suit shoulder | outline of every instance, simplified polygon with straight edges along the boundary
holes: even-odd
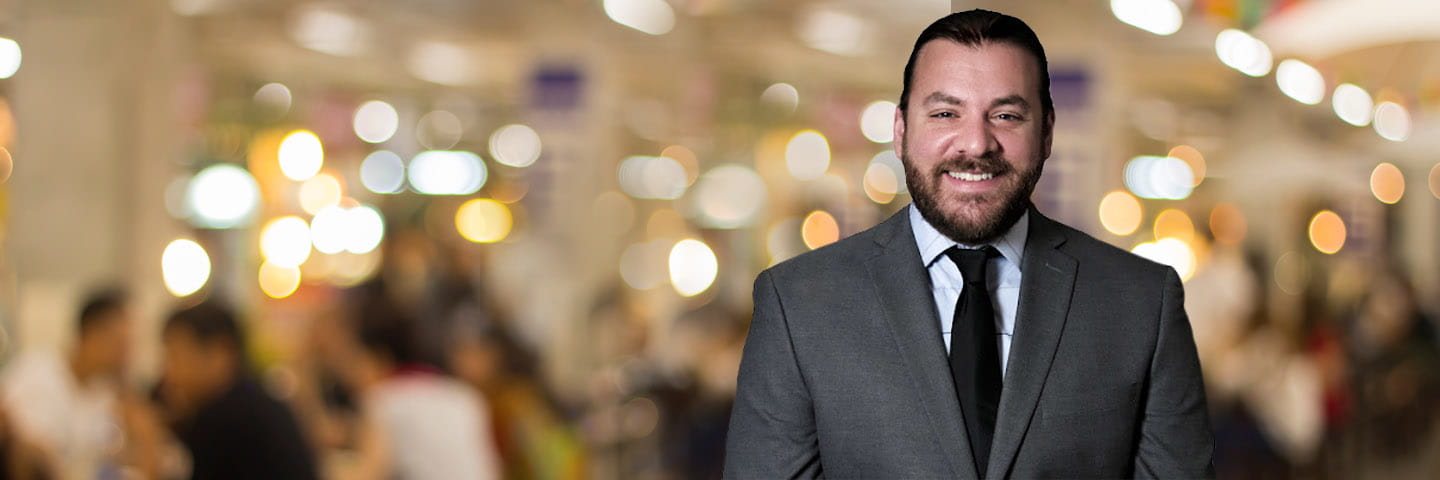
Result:
[[[883,223],[817,249],[803,253],[768,268],[760,275],[768,275],[777,280],[793,278],[798,275],[806,277],[813,277],[818,275],[839,274],[861,266],[875,254],[876,240],[881,233]]]

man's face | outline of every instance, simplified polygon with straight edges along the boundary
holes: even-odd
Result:
[[[990,242],[1006,231],[1023,214],[1050,150],[1053,116],[1042,110],[1038,61],[1023,49],[1006,43],[987,43],[975,48],[944,39],[932,41],[923,46],[913,68],[907,110],[897,110],[894,126],[896,154],[902,158],[910,191],[922,216],[940,231],[958,242],[975,245]]]
[[[180,410],[189,411],[213,395],[229,381],[227,373],[231,362],[226,360],[231,354],[226,351],[226,347],[208,344],[199,340],[194,333],[183,328],[170,328],[163,333],[163,391],[168,403]]]
[[[101,319],[82,336],[80,343],[81,353],[89,358],[107,375],[123,375],[129,355],[130,331],[132,326],[127,310],[120,308],[104,313],[105,318]]]

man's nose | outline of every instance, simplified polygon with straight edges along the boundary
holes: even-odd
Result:
[[[972,157],[981,157],[994,152],[999,148],[998,142],[995,137],[992,126],[985,114],[969,116],[960,122],[952,147],[956,155]]]

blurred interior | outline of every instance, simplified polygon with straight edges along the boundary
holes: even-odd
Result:
[[[984,7],[1018,16],[1035,28],[1047,49],[1057,113],[1055,148],[1033,200],[1042,212],[1125,249],[1174,267],[1186,281],[1186,303],[1204,367],[1222,478],[1432,478],[1440,473],[1435,410],[1440,378],[1435,319],[1440,289],[1440,4],[1431,0],[889,0],[134,0],[3,0],[0,8],[0,344],[7,373],[32,353],[86,365],[77,319],[96,291],[121,292],[125,331],[104,339],[125,345],[112,357],[114,412],[99,457],[67,464],[68,451],[27,432],[27,405],[47,402],[4,374],[0,429],[7,471],[83,478],[114,471],[130,477],[184,478],[198,462],[177,438],[164,384],[173,311],[216,303],[231,310],[244,331],[241,368],[290,411],[319,476],[326,478],[427,477],[410,467],[395,429],[370,430],[371,410],[395,376],[414,375],[468,388],[455,404],[479,408],[479,466],[509,478],[718,478],[735,375],[749,320],[751,281],[766,267],[868,228],[910,203],[890,133],[903,67],[918,31],[947,12]]]

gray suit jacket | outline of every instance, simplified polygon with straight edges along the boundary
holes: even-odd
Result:
[[[744,351],[727,443],[726,478],[977,478],[927,275],[914,240],[908,216],[903,210],[880,225],[762,272],[755,281],[753,321]],[[1213,444],[1194,341],[1184,309],[1182,285],[1174,270],[1118,249],[1043,216],[1032,208],[1023,261],[1018,313],[986,478],[1196,478],[1213,476]]]

